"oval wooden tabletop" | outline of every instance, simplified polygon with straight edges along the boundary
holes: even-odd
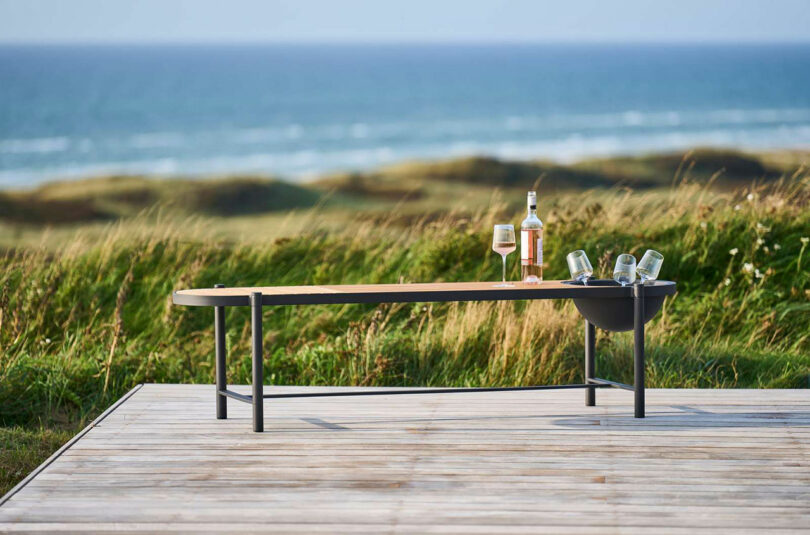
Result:
[[[294,286],[269,286],[189,289],[173,292],[173,302],[178,305],[201,306],[249,306],[251,293],[261,293],[263,305],[318,304],[467,301],[586,298],[630,298],[634,289],[630,286],[623,287],[616,285],[583,286],[569,281],[556,280],[533,284],[511,281],[512,287],[500,287],[498,282],[462,282],[381,284]],[[645,295],[652,296],[673,295],[677,286],[672,281],[655,281],[644,284]]]

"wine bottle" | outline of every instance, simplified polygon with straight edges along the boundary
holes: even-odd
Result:
[[[543,224],[537,215],[536,191],[529,191],[527,197],[528,215],[521,224],[521,278],[523,282],[537,284],[543,280]]]

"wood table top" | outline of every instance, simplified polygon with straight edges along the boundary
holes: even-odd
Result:
[[[511,281],[512,287],[498,287],[499,281],[384,284],[323,285],[305,286],[269,286],[190,289],[180,290],[173,293],[173,302],[179,305],[202,306],[249,306],[251,293],[261,293],[263,305],[318,304],[404,302],[422,302],[547,299],[584,298],[627,298],[632,296],[632,286],[622,287],[610,281],[592,281],[588,287],[568,281],[555,280],[532,284]],[[675,293],[675,283],[668,281],[655,281],[645,284],[645,293],[650,296],[671,295]]]

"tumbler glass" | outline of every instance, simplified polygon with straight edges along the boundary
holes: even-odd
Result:
[[[634,283],[636,279],[636,260],[631,254],[621,254],[618,258],[614,270],[614,279],[623,286]]]
[[[641,279],[642,283],[656,280],[660,271],[664,258],[662,254],[654,250],[647,250],[638,264],[636,270]]]
[[[593,273],[593,268],[584,250],[577,250],[568,254],[566,258],[571,277],[574,280],[587,284],[587,281]]]

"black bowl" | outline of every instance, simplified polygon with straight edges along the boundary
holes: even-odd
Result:
[[[619,332],[632,330],[634,326],[634,300],[631,296],[633,288],[627,287],[628,292],[624,295],[613,297],[581,297],[573,298],[574,304],[585,319],[603,330]],[[644,311],[644,323],[648,322],[656,315],[663,305],[666,295],[671,295],[675,293],[675,283],[668,281],[652,281],[645,284]],[[587,284],[588,287],[620,287],[621,285],[613,280],[590,279]],[[565,284],[583,286],[583,282],[575,281],[566,281]]]

